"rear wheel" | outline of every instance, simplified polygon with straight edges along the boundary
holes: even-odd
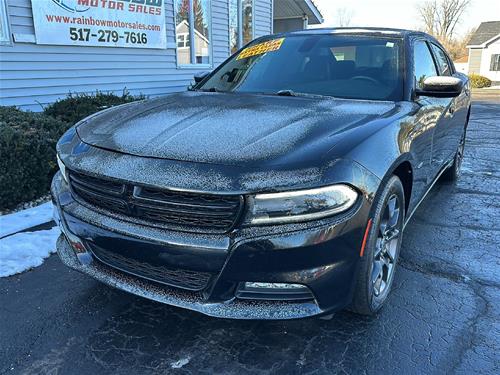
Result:
[[[396,265],[398,260],[401,243],[405,212],[405,202],[403,186],[398,176],[392,176],[375,202],[375,210],[369,231],[363,255],[357,277],[352,305],[350,309],[354,312],[367,315],[375,314],[382,307],[390,292],[393,282]]]
[[[466,135],[464,131],[455,155],[454,159],[453,164],[444,171],[441,177],[441,181],[446,182],[452,182],[458,180],[461,174],[461,167],[463,159],[465,143],[465,137]]]

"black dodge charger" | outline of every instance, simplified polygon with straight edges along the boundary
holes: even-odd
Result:
[[[457,72],[442,45],[428,34],[404,30],[343,28],[310,30],[263,37],[251,42],[210,73],[195,76],[195,84],[185,92],[110,108],[80,121],[63,136],[57,146],[60,171],[53,179],[52,190],[56,219],[62,231],[56,250],[66,265],[120,289],[170,305],[195,310],[211,316],[244,319],[287,319],[329,314],[344,307],[363,314],[375,314],[387,300],[394,278],[404,227],[437,179],[455,180],[459,176],[470,109],[470,89],[467,77]]]

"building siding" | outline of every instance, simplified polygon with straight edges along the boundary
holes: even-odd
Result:
[[[254,33],[256,38],[265,35],[272,34],[272,13],[272,0],[254,0],[254,6],[255,22]]]
[[[491,80],[493,85],[498,85],[500,81],[500,71],[494,71],[490,70],[491,65],[492,55],[500,54],[500,35],[498,38],[490,43],[482,50],[481,59],[481,63],[480,74],[486,77]]]
[[[71,93],[92,93],[97,90],[120,94],[125,90],[135,95],[157,96],[185,90],[192,80],[193,74],[207,68],[177,68],[174,17],[174,0],[165,0],[166,17],[167,49],[149,49],[37,45],[33,43],[18,43],[14,41],[11,46],[0,46],[0,105],[16,105],[23,109],[38,111],[48,104]],[[225,60],[229,54],[228,15],[228,0],[212,0],[211,16],[212,67],[216,66]],[[34,37],[34,28],[30,0],[7,0],[11,30],[11,34]],[[255,37],[271,33],[272,24],[272,0],[255,0]]]
[[[471,73],[480,74],[481,65],[482,49],[470,49],[469,52],[469,74]]]

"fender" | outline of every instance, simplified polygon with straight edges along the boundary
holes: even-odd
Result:
[[[397,124],[392,123],[379,129],[361,142],[349,152],[349,157],[375,175],[379,180],[376,196],[389,178],[394,174],[398,175],[405,186],[406,204],[407,211],[412,210],[427,188],[428,166],[430,162],[431,146],[432,142],[429,131],[425,134],[419,133],[417,126],[408,126],[413,123],[413,113],[411,112],[406,116],[397,120]],[[398,170],[401,166],[407,164],[403,171]],[[422,152],[422,146],[429,151]],[[422,156],[419,160],[418,151]],[[375,153],[378,157],[374,158]]]

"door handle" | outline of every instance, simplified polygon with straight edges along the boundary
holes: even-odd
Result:
[[[456,111],[455,110],[454,106],[450,106],[448,110],[449,113],[452,114]]]

